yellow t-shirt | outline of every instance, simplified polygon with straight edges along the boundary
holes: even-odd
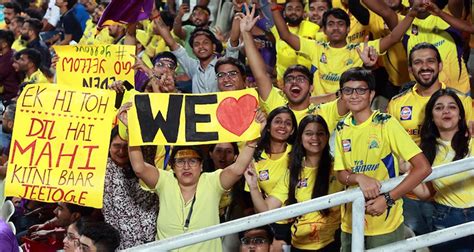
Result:
[[[436,16],[431,15],[424,19],[415,18],[410,28],[407,30],[405,39],[403,41],[408,53],[417,44],[423,42],[427,42],[436,46],[440,53],[443,64],[443,68],[439,75],[439,79],[448,86],[456,89],[466,94],[470,91],[469,79],[468,74],[461,52],[463,44],[463,40],[459,31],[453,29],[450,25],[440,18]]]
[[[336,145],[334,170],[338,171],[349,170],[357,174],[363,174],[367,176],[381,181],[393,178],[399,175],[398,164],[398,157],[402,157],[405,160],[409,160],[414,156],[421,152],[418,146],[414,143],[406,132],[396,120],[388,114],[382,113],[378,111],[374,111],[370,118],[359,125],[355,125],[352,121],[353,117],[349,115],[337,125],[336,134]],[[397,229],[403,222],[403,217],[402,200],[397,200],[394,206],[379,216],[375,216],[365,215],[365,235],[372,236],[386,234],[390,233]],[[342,231],[349,233],[352,231],[352,204],[345,204],[342,209]]]
[[[185,232],[184,225],[189,213],[193,199],[188,202],[184,202],[178,183],[172,172],[163,170],[159,170],[159,179],[154,192],[158,195],[160,202],[160,208],[157,220],[157,240],[168,238],[183,234],[192,231],[219,224],[219,211],[218,213],[219,202],[224,191],[220,182],[221,169],[211,173],[202,173],[197,186],[194,205],[189,224],[189,229]],[[211,240],[181,248],[178,250],[191,252],[198,251],[222,251],[221,239],[217,238]]]
[[[258,186],[266,195],[270,194],[277,183],[282,177],[284,177],[288,169],[289,163],[289,154],[291,151],[291,145],[288,145],[285,152],[280,155],[277,159],[273,159],[268,156],[265,152],[262,152],[260,161],[255,162],[255,168],[257,175]],[[245,186],[245,191],[249,191],[248,183]]]
[[[330,209],[330,212],[328,216],[321,215],[319,211],[313,212],[300,216],[296,217],[295,221],[291,229],[292,237],[292,245],[299,249],[312,250],[316,250],[320,249],[334,241],[334,233],[339,228],[341,219],[340,206],[337,206]],[[295,195],[297,202],[303,202],[311,199],[312,191],[315,185],[318,168],[304,167],[297,187],[295,191]],[[274,197],[284,204],[288,200],[289,184],[289,171],[287,171],[285,175],[276,185],[270,196]],[[343,190],[343,186],[336,179],[334,172],[332,172],[330,179],[329,194],[335,193]]]
[[[310,104],[308,108],[303,110],[292,110],[294,113],[298,123],[307,115],[312,114],[317,114],[324,118],[328,126],[329,132],[333,132],[335,128],[337,123],[344,115],[339,115],[337,105],[337,100],[335,100],[330,102],[318,105]],[[281,106],[286,106],[287,102],[283,93],[279,88],[273,87],[266,101],[260,100],[260,105],[265,112],[270,113],[272,110]]]
[[[424,120],[425,108],[430,98],[429,96],[424,97],[418,94],[417,89],[417,84],[411,88],[400,94],[392,98],[388,105],[387,111],[397,120],[398,120],[403,127],[418,145],[420,141],[420,132],[421,126]],[[465,110],[467,121],[472,120],[473,115],[472,112],[472,99],[468,96],[466,96],[460,92],[457,93],[462,102]],[[445,89],[447,85],[441,83],[442,88]]]
[[[18,52],[26,48],[26,42],[21,39],[21,35],[19,38],[15,39],[11,47],[13,49],[17,52]]]
[[[362,66],[363,63],[356,49],[359,47],[363,48],[363,43],[349,44],[342,48],[334,48],[329,45],[329,42],[322,43],[311,40],[300,38],[300,52],[309,55],[311,62],[311,71],[314,75],[313,83],[314,87],[312,95],[314,96],[326,94],[335,93],[340,88],[339,81],[342,74],[347,70],[354,67]],[[380,53],[380,41],[378,40],[368,42],[368,46],[373,46]]]
[[[90,20],[87,20],[85,29],[82,37],[78,44],[83,45],[91,45],[108,44],[112,44],[114,40],[114,38],[109,35],[109,30],[106,28],[104,28],[98,32],[97,29],[97,25],[92,22],[92,19],[88,19]]]
[[[470,170],[464,172],[441,178],[432,181],[433,186],[437,192],[434,198],[435,202],[444,205],[457,208],[469,208],[474,207],[474,170]],[[433,163],[433,167],[440,165],[449,163],[453,160],[455,153],[451,146],[451,142],[445,141],[438,139],[439,144],[435,159]],[[471,139],[469,146],[470,151],[467,157],[471,157],[474,156],[474,141]]]
[[[383,56],[379,60],[386,70],[388,74],[389,80],[394,86],[399,86],[410,81],[408,70],[408,65],[407,54],[405,49],[401,41],[400,41],[389,48]],[[371,12],[370,19],[372,29],[371,31],[375,40],[386,36],[390,33],[390,30],[383,20],[383,18]],[[399,15],[399,22],[404,18]]]
[[[42,83],[50,83],[50,80],[38,69],[37,71],[33,73],[29,78],[27,75],[23,81],[23,83],[33,84]]]
[[[276,41],[277,62],[276,60],[277,79],[282,81],[285,70],[291,65],[300,64],[309,68],[311,64],[311,62],[307,55],[301,54],[296,51],[284,41],[280,38],[277,30],[275,26],[271,29]],[[301,38],[305,38],[315,40],[317,36],[319,30],[319,26],[309,21],[303,20],[299,26],[294,27],[290,26],[288,27],[291,33],[297,35]]]

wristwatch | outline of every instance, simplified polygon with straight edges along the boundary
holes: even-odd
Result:
[[[383,193],[383,195],[386,201],[387,207],[390,208],[395,205],[395,200],[392,200],[394,199],[390,196],[389,192],[385,192],[387,193]]]

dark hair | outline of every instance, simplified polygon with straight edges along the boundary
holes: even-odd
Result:
[[[330,0],[310,0],[309,3],[310,6],[312,3],[319,2],[323,2],[327,4],[328,6],[328,10],[332,9],[333,5],[332,6],[332,1]]]
[[[107,223],[103,222],[84,222],[79,230],[79,234],[88,238],[92,240],[98,251],[107,252],[113,252],[119,247],[120,243],[120,235],[118,231],[114,227]]]
[[[257,227],[243,231],[242,231],[238,233],[239,239],[244,237],[247,232],[255,230],[263,230],[267,233],[269,244],[272,244],[274,236],[274,232],[271,226],[269,225],[265,225],[263,226]]]
[[[22,10],[20,5],[17,2],[13,1],[11,2],[7,2],[3,4],[5,9],[13,9],[13,12],[14,10],[15,14],[17,14],[21,13]]]
[[[81,216],[89,216],[93,213],[94,209],[94,208],[82,206],[70,203],[64,203],[66,207],[69,211],[71,214],[75,213],[79,213]]]
[[[38,19],[34,18],[29,18],[25,20],[25,23],[28,23],[30,29],[37,35],[40,33],[43,27],[43,26],[42,22]]]
[[[178,63],[178,61],[175,55],[172,53],[168,51],[164,51],[159,53],[154,57],[153,62],[153,64],[156,64],[160,59],[164,58],[168,58],[172,60],[175,64],[176,66]]]
[[[326,27],[327,22],[328,18],[330,15],[336,18],[336,19],[340,19],[343,20],[348,28],[350,27],[350,18],[348,14],[343,10],[339,8],[332,8],[334,9],[329,9],[323,14],[322,23],[323,27]]]
[[[433,115],[432,111],[437,100],[443,96],[449,96],[453,98],[459,108],[460,119],[458,125],[458,130],[454,135],[451,141],[451,145],[455,153],[455,155],[452,161],[458,160],[464,158],[469,152],[469,145],[470,137],[465,115],[465,110],[456,90],[446,88],[448,89],[441,89],[437,91],[432,95],[425,108],[425,117],[420,132],[421,141],[420,143],[420,147],[430,163],[433,164],[436,155],[438,143],[437,138],[440,137],[439,131],[433,120]]]
[[[329,132],[327,124],[321,116],[317,115],[308,115],[303,118],[298,127],[297,137],[290,154],[290,165],[289,163],[290,176],[288,198],[288,204],[292,204],[297,203],[296,194],[296,190],[304,168],[303,161],[306,155],[306,151],[303,146],[302,140],[302,136],[307,125],[311,123],[316,123],[321,125],[329,139]],[[330,177],[331,174],[332,158],[330,154],[329,143],[326,143],[326,145],[322,152],[320,161],[318,165],[316,178],[311,197],[311,199],[327,195],[329,191]],[[327,216],[331,210],[328,209],[320,210],[320,212],[323,216]]]
[[[15,40],[13,32],[9,30],[0,30],[0,40],[4,40],[8,45],[10,48]]]
[[[39,69],[41,65],[42,61],[41,54],[37,49],[31,48],[27,48],[22,50],[17,53],[19,56],[23,55],[27,55],[28,59],[35,65],[35,67]]]
[[[203,172],[212,172],[216,170],[212,159],[210,155],[208,155],[207,159],[203,168]],[[239,148],[236,142],[229,142],[232,146],[234,154],[237,156],[239,155]],[[217,144],[210,144],[212,145],[208,145],[208,151],[209,153],[213,152]]]
[[[282,106],[276,108],[270,112],[267,118],[267,122],[261,133],[261,137],[257,145],[258,146],[255,151],[254,156],[254,160],[258,161],[262,159],[261,156],[264,151],[269,154],[271,153],[271,136],[270,131],[271,125],[273,120],[277,115],[285,113],[289,114],[292,122],[293,128],[293,133],[290,134],[286,142],[291,145],[295,142],[297,123],[297,121],[293,111],[286,106]]]
[[[412,59],[412,55],[415,51],[425,49],[430,49],[434,51],[436,55],[436,58],[439,64],[440,62],[441,64],[442,60],[440,54],[437,48],[432,44],[426,42],[422,42],[417,44],[410,50],[408,60],[409,66],[412,66],[413,61]]]
[[[305,5],[305,2],[302,0],[286,0],[284,6],[284,8],[286,8],[288,3],[295,2],[297,2],[301,4],[304,9]]]
[[[283,75],[284,80],[285,78],[285,77],[291,73],[295,72],[299,72],[303,74],[308,78],[310,86],[311,85],[313,85],[313,75],[308,68],[302,65],[298,64],[294,65],[292,65],[286,69]]]
[[[205,11],[209,14],[207,15],[211,15],[211,11],[210,10],[207,6],[203,5],[195,5],[192,10],[192,12],[193,12],[198,9],[200,9]]]
[[[43,19],[41,18],[45,15],[42,12],[34,8],[28,8],[23,11],[28,17],[38,19]]]
[[[204,156],[202,150],[197,146],[174,146],[170,155],[169,164],[173,167],[175,161],[174,159],[178,151],[188,149],[195,151],[199,156],[202,161],[204,158]]]
[[[16,16],[11,20],[14,20],[18,23],[23,24],[25,22],[26,18],[22,16]]]
[[[365,69],[361,67],[355,67],[349,69],[342,74],[339,82],[340,86],[340,88],[343,88],[343,86],[346,82],[353,81],[363,81],[367,83],[369,90],[375,90],[376,85],[375,80],[375,78],[373,74],[370,70]]]
[[[212,43],[216,46],[216,51],[217,53],[221,53],[223,49],[222,43],[220,42],[210,30],[205,28],[198,27],[194,29],[190,36],[189,43],[192,49],[193,47],[193,43],[196,37],[200,35],[203,35],[210,39]]]
[[[79,0],[66,0],[67,2],[67,9],[69,10],[73,8],[74,6],[78,1]]]
[[[214,69],[215,67],[215,72],[218,73],[218,68],[222,65],[229,64],[234,66],[237,67],[240,72],[241,75],[244,76],[246,75],[245,68],[244,64],[239,60],[235,58],[229,57],[221,57],[223,58],[219,58],[216,63]]]

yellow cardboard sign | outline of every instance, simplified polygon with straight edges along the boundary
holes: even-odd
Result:
[[[27,85],[18,99],[14,124],[15,128],[11,143],[9,161],[6,178],[5,195],[19,197],[46,202],[66,202],[98,208],[102,208],[105,171],[109,148],[109,140],[114,113],[115,92],[105,90],[75,89],[49,84],[38,84],[36,85]]]
[[[75,88],[83,87],[105,89],[116,80],[126,80],[132,84],[134,83],[134,71],[131,67],[134,65],[135,59],[130,55],[135,54],[135,46],[127,45],[99,45],[95,46],[85,45],[75,45],[71,46],[55,46],[53,47],[59,59],[56,65],[57,83],[60,85],[66,85]]]
[[[259,136],[259,126],[254,120],[258,102],[256,89],[248,89],[244,90],[204,94],[169,94],[159,93],[134,95],[133,106],[128,113],[129,133],[129,142],[130,146],[151,145],[190,145],[253,140]]]

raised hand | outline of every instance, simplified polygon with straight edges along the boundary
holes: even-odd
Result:
[[[128,126],[128,110],[132,107],[132,103],[130,102],[126,102],[128,103],[124,103],[120,108],[117,116],[120,121],[126,126]]]
[[[188,4],[181,4],[178,10],[177,16],[182,17],[184,16],[184,14],[189,12],[190,10],[190,8]]]
[[[256,173],[253,163],[250,163],[244,173],[244,176],[247,183],[250,189],[250,190],[257,189],[258,191],[258,185]]]
[[[252,11],[250,11],[248,6],[245,2],[244,5],[246,12],[245,11],[246,14],[241,13],[237,13],[235,18],[239,19],[240,21],[240,29],[242,33],[245,32],[250,32],[253,27],[254,27],[256,23],[259,19],[259,17],[254,17],[255,11],[255,5],[252,6]]]
[[[364,45],[362,50],[361,51],[360,47],[356,48],[357,52],[358,52],[359,56],[363,62],[363,66],[369,68],[373,67],[376,63],[378,58],[378,54],[375,48],[371,46],[368,45],[368,42],[369,38],[367,35],[364,40]]]

